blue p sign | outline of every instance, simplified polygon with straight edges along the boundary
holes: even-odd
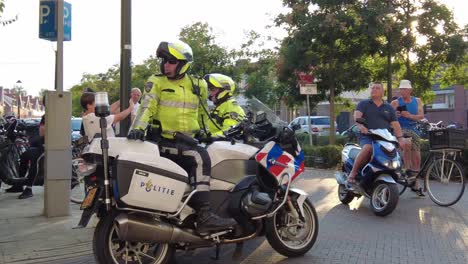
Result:
[[[46,39],[52,41],[57,41],[57,28],[55,16],[56,2],[53,0],[40,0],[39,17],[39,38]],[[71,41],[71,4],[64,1],[64,41]]]

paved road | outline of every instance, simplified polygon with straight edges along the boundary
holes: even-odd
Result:
[[[264,239],[260,238],[245,243],[242,259],[232,260],[233,246],[222,247],[220,261],[211,260],[214,250],[204,249],[186,253],[182,252],[178,253],[177,264],[208,263],[242,263],[246,264],[273,263],[407,263],[468,263],[468,195],[465,195],[459,203],[449,208],[438,207],[429,199],[419,199],[409,192],[403,195],[397,208],[394,213],[384,218],[374,216],[369,207],[369,201],[363,198],[353,201],[349,206],[341,205],[337,199],[335,182],[331,171],[311,170],[297,184],[308,191],[319,214],[320,228],[318,240],[312,249],[303,257],[289,260],[275,252]],[[77,223],[79,216],[78,208],[74,205],[71,217],[51,219],[42,218],[42,199],[41,194],[35,196],[33,200],[20,201],[10,194],[0,192],[0,263],[50,263],[54,264],[69,263],[94,263],[91,250],[92,227],[81,230],[70,229]]]

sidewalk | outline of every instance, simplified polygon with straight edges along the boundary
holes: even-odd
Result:
[[[66,263],[67,259],[76,258],[77,256],[92,255],[92,246],[91,244],[94,227],[96,223],[92,222],[88,228],[82,229],[72,229],[79,221],[81,214],[79,206],[71,203],[71,215],[67,217],[47,218],[43,216],[43,187],[33,187],[34,197],[24,200],[17,199],[19,194],[4,193],[4,188],[3,184],[0,191],[0,264],[7,263],[23,264],[34,263],[50,263],[54,261],[59,261]]]
[[[178,264],[207,263],[243,264],[274,263],[307,264],[392,263],[424,264],[435,263],[468,264],[468,192],[456,205],[447,208],[435,205],[429,198],[421,199],[408,191],[402,196],[396,209],[392,214],[384,218],[378,217],[371,212],[368,199],[356,199],[347,206],[341,204],[337,197],[337,186],[332,171],[312,169],[308,171],[295,183],[310,194],[310,198],[318,212],[320,225],[319,236],[315,245],[306,255],[300,258],[287,259],[274,251],[268,243],[261,238],[247,243],[242,260],[234,261],[231,258],[233,246],[223,246],[220,261],[211,260],[212,249],[199,250],[194,252],[178,252]],[[72,229],[78,223],[81,213],[78,205],[71,204],[71,213],[70,217],[50,218],[42,217],[43,205],[43,187],[35,187],[33,199],[17,200],[18,194],[9,194],[0,189],[0,264],[25,264],[36,263],[59,264],[95,264],[91,244],[96,219],[92,219],[90,225],[84,229]]]

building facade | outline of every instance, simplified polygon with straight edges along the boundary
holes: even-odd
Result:
[[[44,113],[44,107],[39,97],[37,96],[25,95],[27,96],[19,96],[15,93],[13,89],[3,88],[5,87],[0,86],[0,112],[1,116],[12,115],[21,118],[36,118],[41,117]]]

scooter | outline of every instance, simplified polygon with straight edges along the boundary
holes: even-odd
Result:
[[[370,129],[368,134],[372,139],[372,156],[370,161],[356,176],[356,180],[357,184],[352,185],[347,182],[347,178],[353,167],[355,159],[362,148],[356,144],[349,143],[344,146],[342,153],[342,172],[336,174],[336,180],[339,185],[338,190],[338,196],[341,203],[348,204],[356,197],[364,196],[370,199],[370,205],[375,215],[380,216],[385,216],[393,212],[397,205],[399,200],[399,190],[397,185],[397,181],[401,174],[401,158],[397,150],[398,146],[398,140],[386,129]],[[361,124],[366,125],[365,119],[361,118],[356,121]]]
[[[218,258],[220,245],[236,243],[241,248],[243,242],[259,236],[266,236],[270,244],[277,252],[288,257],[299,257],[309,251],[316,241],[318,233],[318,221],[317,214],[305,191],[292,187],[292,184],[304,170],[304,154],[297,142],[292,129],[285,127],[277,135],[263,143],[261,148],[239,142],[240,138],[252,138],[258,124],[263,124],[265,120],[260,118],[253,124],[241,124],[231,129],[228,134],[233,138],[228,141],[205,142],[212,163],[211,190],[211,198],[212,210],[221,216],[235,219],[237,224],[231,228],[207,234],[196,233],[196,213],[188,203],[197,191],[190,188],[187,172],[174,162],[159,155],[158,145],[154,142],[128,140],[124,138],[107,138],[105,113],[95,112],[101,116],[101,138],[95,138],[84,152],[82,156],[85,162],[80,168],[80,174],[89,176],[93,181],[81,206],[83,213],[78,226],[84,228],[95,213],[99,219],[94,233],[93,246],[96,263],[173,263],[175,250],[192,250],[204,247],[215,247]],[[248,136],[242,137],[245,132]]]

